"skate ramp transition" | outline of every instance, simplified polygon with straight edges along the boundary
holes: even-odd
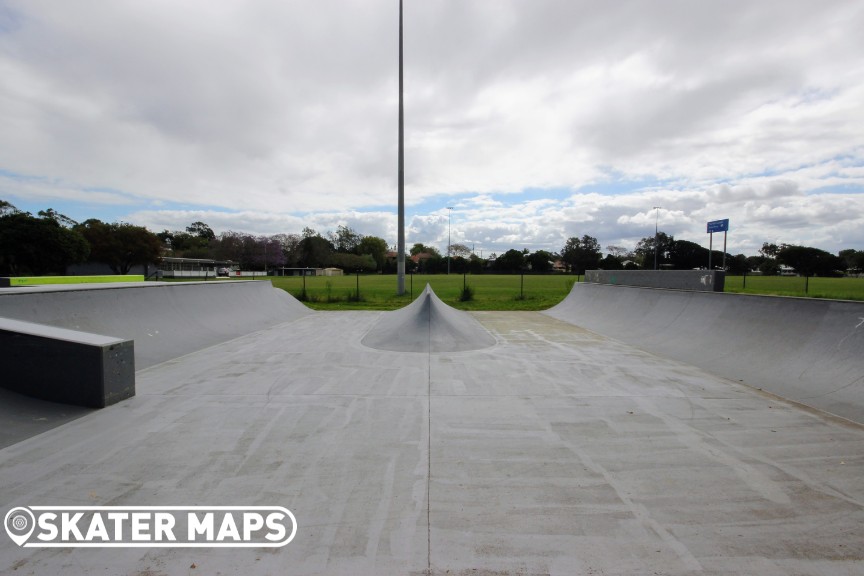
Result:
[[[714,374],[859,423],[864,423],[864,302],[683,291],[578,283],[563,302],[544,313],[655,354],[694,365]]]
[[[383,313],[376,323],[362,339],[361,343],[365,346],[380,350],[404,352],[426,352],[431,353],[454,352],[477,350],[494,346],[498,341],[476,319],[466,312],[455,309],[442,302],[428,284],[423,292],[410,304],[398,310]]]
[[[87,333],[134,341],[135,369],[141,369],[259,330],[296,319],[313,312],[287,293],[264,281],[212,281],[180,283],[161,282],[25,287],[0,289],[0,317],[57,327]]]

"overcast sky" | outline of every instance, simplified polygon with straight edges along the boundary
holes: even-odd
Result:
[[[707,246],[706,221],[730,218],[729,252],[752,255],[767,241],[809,245],[832,251],[864,248],[864,6],[860,0],[677,0],[405,0],[406,240],[447,247],[448,207],[452,207],[451,239],[487,254],[513,248],[560,250],[568,237],[588,234],[609,245],[631,248],[655,229]],[[126,221],[155,230],[181,230],[194,221],[203,220],[218,233],[229,230],[258,234],[299,233],[306,225],[323,233],[342,224],[395,245],[397,188],[398,0],[0,0],[0,197],[31,213],[50,207],[78,220]]]

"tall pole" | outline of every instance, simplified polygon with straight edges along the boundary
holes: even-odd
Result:
[[[398,120],[398,222],[397,263],[397,295],[403,295],[405,291],[405,235],[404,228],[405,224],[404,205],[404,122],[403,99],[403,47],[402,0],[399,1],[399,87]]]
[[[450,275],[451,250],[451,219],[452,211],[453,207],[447,207],[448,213],[448,238],[447,261],[447,274]]]
[[[654,264],[654,270],[658,270],[658,231],[659,209],[662,207],[656,206],[652,208],[655,209],[655,237]]]
[[[712,265],[713,240],[713,232],[709,234],[709,254],[708,269],[709,271],[713,270]]]

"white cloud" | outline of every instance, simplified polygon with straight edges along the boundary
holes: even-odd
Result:
[[[653,232],[652,206],[663,206],[658,223],[666,231],[698,242],[708,218],[731,217],[730,245],[752,254],[765,240],[798,241],[833,250],[862,246],[864,200],[864,8],[855,0],[822,3],[794,0],[778,5],[737,0],[731,2],[520,0],[444,0],[406,4],[406,198],[409,205],[409,242],[447,243],[438,206],[455,205],[452,233],[497,250],[512,247],[559,249],[569,235],[593,234],[603,245],[633,243]],[[72,204],[96,218],[129,204],[125,219],[157,228],[181,228],[200,218],[215,228],[263,233],[297,232],[307,225],[325,230],[343,223],[395,243],[396,144],[396,4],[388,0],[175,2],[10,0],[0,14],[0,199],[45,206]]]

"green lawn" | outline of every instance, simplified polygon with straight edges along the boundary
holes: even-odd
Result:
[[[405,282],[406,295],[396,296],[397,280],[395,275],[355,275],[336,277],[305,277],[307,298],[304,302],[312,308],[322,310],[340,310],[363,309],[392,310],[406,305],[419,295],[428,283],[439,298],[451,306],[465,310],[544,310],[557,304],[567,296],[574,282],[583,278],[570,275],[471,275],[406,275]],[[284,289],[300,299],[305,281],[300,277],[269,277],[274,286]],[[464,282],[473,290],[474,298],[468,301],[460,301]],[[355,299],[359,280],[360,300]]]
[[[332,277],[305,277],[307,298],[305,304],[316,310],[394,310],[409,304],[429,283],[440,299],[456,308],[466,310],[511,310],[534,311],[547,309],[561,302],[567,295],[575,282],[584,280],[582,276],[564,275],[467,275],[464,280],[473,291],[473,300],[460,301],[463,286],[463,275],[406,275],[406,295],[396,296],[396,275],[369,275]],[[725,292],[851,300],[864,300],[864,278],[816,278],[765,276],[728,276],[725,283]],[[303,277],[282,277],[270,276],[267,280],[298,298],[302,295],[304,281]],[[360,299],[355,298],[359,281]]]
[[[781,276],[728,276],[725,281],[725,292],[807,297],[853,300],[864,300],[864,278],[828,278],[812,277],[808,279],[803,277]]]

